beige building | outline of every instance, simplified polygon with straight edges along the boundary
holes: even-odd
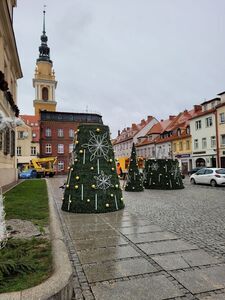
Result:
[[[22,74],[13,28],[13,10],[17,2],[16,0],[1,0],[0,3],[0,186],[5,186],[17,180],[17,174],[15,150],[15,128],[18,123],[19,110],[17,106],[17,79],[22,78]]]
[[[221,103],[216,107],[216,111],[217,129],[217,137],[218,135],[217,144],[217,154],[218,158],[217,159],[219,163],[218,166],[221,167],[225,168],[225,92],[223,92],[217,95],[220,96],[221,100]]]

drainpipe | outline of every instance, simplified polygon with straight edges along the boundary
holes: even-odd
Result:
[[[216,125],[215,123],[216,127],[216,151],[217,163],[217,167],[220,167],[220,163],[219,148],[219,141],[218,126],[218,122],[217,111],[216,109],[214,113],[215,115],[215,119],[216,123],[215,121]]]

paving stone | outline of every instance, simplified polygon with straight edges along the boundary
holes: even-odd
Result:
[[[101,248],[85,251],[80,251],[79,250],[78,255],[82,264],[86,264],[91,263],[104,261],[111,260],[115,260],[123,258],[127,258],[132,257],[139,256],[141,255],[130,246],[128,245],[124,245],[126,246],[115,247]]]
[[[161,300],[176,297],[183,296],[183,293],[171,282],[164,276],[160,275],[161,276],[152,276],[148,278],[132,279],[128,281],[109,283],[99,283],[94,286],[92,286],[92,290],[95,296],[96,300],[108,299],[113,300],[157,300]]]
[[[149,273],[155,272],[156,270],[148,261],[143,258],[137,259],[139,258],[135,259],[130,259],[122,261],[110,262],[106,262],[101,264],[91,265],[84,265],[84,270],[87,278],[89,282],[94,282],[107,280],[134,275]]]
[[[121,233],[125,235],[130,234],[134,234],[150,232],[155,232],[162,231],[161,227],[156,225],[146,225],[148,226],[143,226],[127,227],[119,229]]]
[[[202,296],[202,295],[197,297],[197,299],[202,300],[225,300],[225,294],[212,294],[214,295],[206,296]]]
[[[139,244],[138,247],[142,249],[145,253],[150,254],[156,254],[170,252],[181,251],[185,250],[198,249],[198,247],[190,244],[181,240],[170,240],[168,241],[163,241],[148,243],[143,244]]]
[[[79,224],[79,226],[73,226],[73,224],[70,224],[71,229],[76,233],[88,232],[89,231],[93,232],[94,231],[98,231],[111,230],[112,228],[111,226],[105,223],[95,223],[93,224]]]
[[[215,267],[211,267],[200,270],[193,270],[174,273],[174,271],[171,272],[172,276],[176,278],[182,285],[188,289],[191,293],[196,294],[215,290],[224,288],[225,286],[225,266],[217,266]]]
[[[113,237],[109,237],[94,239],[80,240],[76,240],[74,241],[76,249],[79,250],[91,249],[103,247],[116,246],[128,244],[128,243],[126,240],[119,236],[115,236]]]
[[[144,233],[130,234],[126,237],[134,243],[151,242],[165,240],[169,240],[178,239],[178,236],[175,235],[169,232],[164,232],[166,231],[162,232],[156,232]]]
[[[173,270],[187,268],[197,266],[207,265],[211,264],[215,264],[221,262],[218,259],[211,256],[204,251],[202,250],[192,250],[194,251],[186,252],[182,253],[168,254],[157,256],[152,256],[152,259],[156,261],[160,266],[166,270]]]
[[[147,220],[136,220],[136,219],[133,221],[128,221],[114,222],[110,223],[117,228],[130,227],[136,226],[140,226],[151,225],[149,221]]]
[[[119,236],[119,235],[115,230],[111,229],[109,230],[101,230],[97,231],[79,232],[72,232],[72,239],[79,239],[83,240],[83,239],[100,238],[112,236]]]

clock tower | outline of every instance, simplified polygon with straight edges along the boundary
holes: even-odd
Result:
[[[39,57],[36,62],[35,74],[33,80],[33,86],[35,89],[35,101],[34,99],[33,104],[35,111],[35,116],[39,116],[41,110],[52,111],[56,111],[56,107],[57,103],[55,100],[55,90],[57,86],[57,82],[55,79],[55,75],[53,67],[53,63],[50,59],[50,49],[47,44],[48,39],[46,34],[45,27],[45,9],[43,12],[43,29],[41,37],[41,44],[39,48]]]

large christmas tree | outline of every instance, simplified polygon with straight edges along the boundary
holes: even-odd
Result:
[[[128,172],[127,179],[125,187],[125,191],[132,191],[136,192],[139,191],[143,191],[143,185],[141,175],[140,175],[137,162],[136,151],[134,143],[133,143],[130,160]]]
[[[117,175],[113,149],[111,144],[108,126],[97,124],[81,124],[78,129],[75,139],[75,146],[73,158],[74,162],[70,168],[65,189],[62,210],[78,213],[100,213],[114,211],[124,208],[124,205],[119,180]]]
[[[145,165],[144,174],[144,187],[147,189],[183,189],[184,187],[178,162],[177,160],[167,159],[155,159],[153,160],[151,159],[146,161]]]

